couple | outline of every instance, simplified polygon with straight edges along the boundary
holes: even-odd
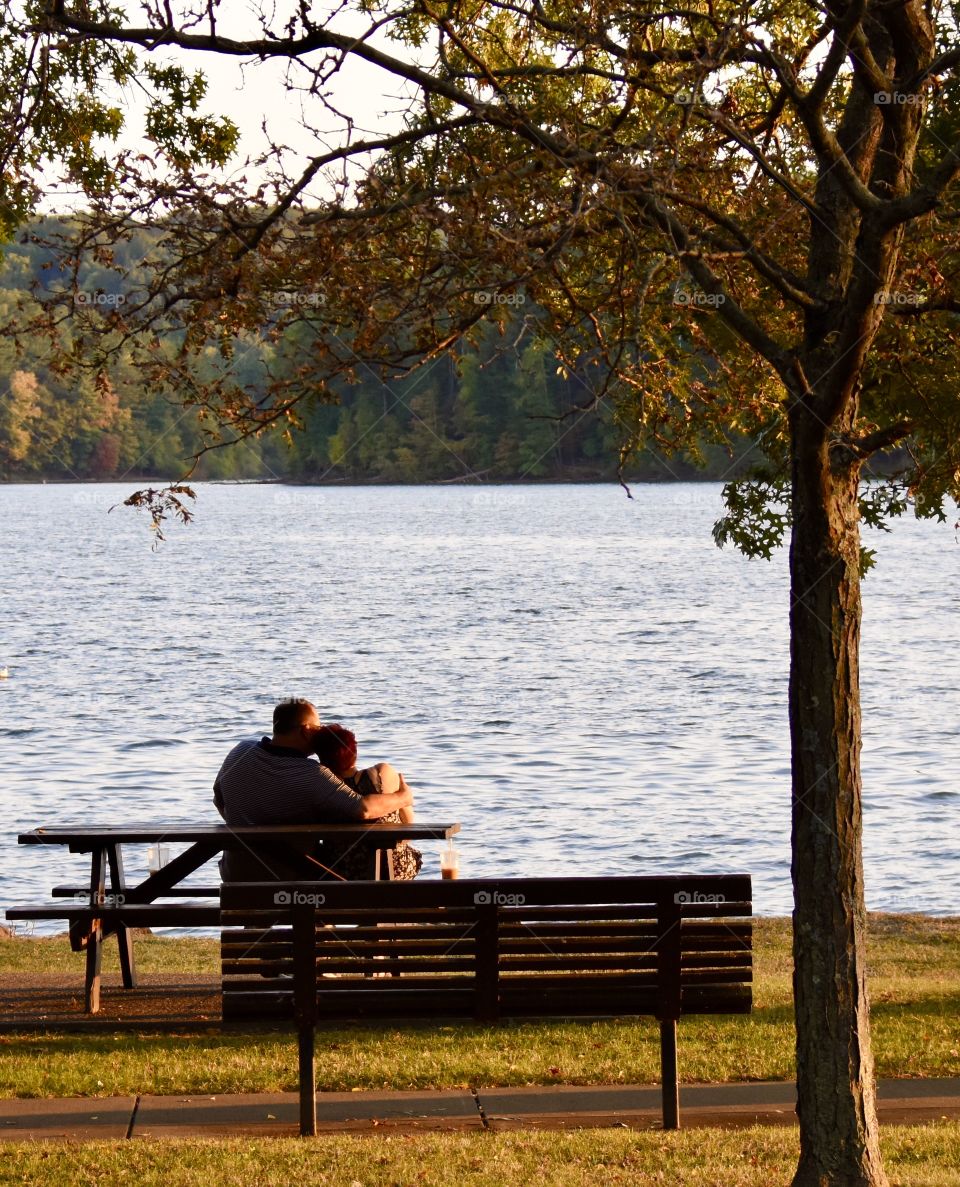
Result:
[[[322,724],[316,709],[309,701],[297,699],[281,702],[273,711],[273,737],[240,742],[226,757],[214,783],[214,803],[228,827],[373,821],[412,823],[414,798],[402,775],[386,762],[358,772],[355,735],[338,724]],[[299,862],[286,851],[264,851],[258,846],[258,853],[227,851],[220,866],[225,881],[283,878],[320,877],[323,871],[309,853]],[[337,847],[325,844],[320,860],[349,880],[370,877],[371,853],[365,846]],[[420,871],[421,859],[419,852],[402,841],[393,852],[394,879],[411,879]]]

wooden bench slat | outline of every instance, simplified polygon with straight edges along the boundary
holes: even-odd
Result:
[[[422,940],[411,937],[404,941],[386,938],[382,940],[354,939],[347,934],[342,936],[326,938],[317,937],[317,947],[323,951],[343,950],[348,949],[355,952],[370,951],[381,951],[395,947],[399,948],[406,944],[418,944],[432,950],[443,951],[445,946],[456,945],[471,947],[475,941],[475,936],[461,934],[427,938]],[[224,953],[230,953],[253,947],[259,950],[278,952],[293,952],[294,946],[289,940],[267,940],[256,942],[247,940],[239,942],[231,940],[221,940],[221,948]]]
[[[472,958],[424,958],[401,961],[374,957],[362,962],[355,960],[326,960],[318,964],[318,974],[333,973],[358,977],[368,976],[371,972],[398,977],[405,983],[419,973],[429,972],[440,975],[456,971],[470,972],[475,964]],[[569,988],[579,973],[595,973],[632,975],[648,972],[653,976],[656,972],[656,963],[654,959],[641,965],[610,961],[540,961],[525,959],[500,966],[500,983],[523,973],[536,973],[542,976],[564,973]],[[748,983],[752,981],[752,971],[749,966],[720,967],[712,966],[686,969],[681,973],[681,987],[702,983]],[[293,962],[262,959],[224,961],[222,967],[224,975],[277,976],[291,973]],[[612,984],[610,977],[604,976],[603,984]]]
[[[414,959],[430,959],[441,960],[446,957],[473,959],[475,955],[475,945],[464,942],[457,944],[442,945],[416,944],[405,945],[402,949],[395,946],[377,945],[357,945],[327,946],[318,953],[318,960],[321,964],[333,960],[363,962],[373,959],[389,959],[405,964]],[[222,961],[246,961],[257,959],[291,963],[294,953],[287,949],[278,950],[272,946],[263,946],[254,949],[240,947],[221,952]]]
[[[657,909],[644,904],[615,905],[592,907],[574,905],[551,907],[544,906],[500,907],[501,926],[509,926],[512,922],[516,926],[535,926],[539,922],[549,923],[553,921],[560,923],[602,923],[628,920],[632,922],[645,921],[653,928],[657,920]]]
[[[700,954],[684,952],[681,957],[681,973],[685,974],[688,970],[709,968],[752,969],[752,954],[748,952],[720,953],[710,953]]]
[[[457,991],[461,999],[459,1004],[452,1002],[449,996],[430,996],[421,994],[416,1000],[400,1002],[395,996],[376,999],[358,998],[354,1006],[348,1001],[335,1005],[325,1000],[318,1005],[317,1016],[320,1021],[342,1021],[374,1019],[393,1020],[429,1020],[436,1017],[467,1019],[473,1016],[474,996],[473,992]],[[279,1020],[289,1016],[290,1008],[289,1002],[282,998],[273,1003],[256,998],[245,998],[242,994],[233,996],[224,1018],[227,1022],[271,1017]]]
[[[411,950],[410,945],[419,945],[425,950],[441,951],[450,946],[471,947],[475,942],[475,936],[470,932],[459,931],[447,933],[430,933],[423,938],[407,933],[404,938],[355,938],[349,933],[339,933],[335,936],[330,933],[317,934],[317,946],[322,949],[349,948],[353,951],[381,951],[388,946]],[[224,935],[221,940],[221,953],[228,955],[254,947],[260,950],[269,950],[277,954],[286,952],[292,955],[294,946],[290,938],[268,938],[258,939],[246,935],[242,939]]]
[[[528,993],[561,995],[582,990],[597,995],[608,991],[615,996],[635,990],[647,990],[656,984],[656,971],[652,969],[609,972],[534,973],[522,970],[499,978],[499,992],[504,996]],[[357,992],[383,992],[401,995],[421,989],[435,990],[442,986],[471,989],[472,982],[467,969],[450,973],[443,971],[428,975],[410,973],[397,979],[385,977],[386,989],[353,965],[340,976],[318,983],[318,997]],[[748,994],[750,978],[721,969],[715,976],[708,976],[702,971],[695,971],[681,983],[681,990],[688,989],[702,998],[714,985],[723,995],[738,987]],[[261,969],[254,972],[246,979],[241,975],[248,970],[225,970],[224,989],[227,994],[237,991],[252,993],[276,989],[276,984],[265,980],[260,985]],[[267,962],[262,969],[262,977],[274,977],[286,971],[284,966],[272,966]],[[388,972],[386,966],[375,971]],[[332,973],[334,966],[327,966]]]
[[[681,983],[682,987],[695,986],[699,983],[712,984],[734,983],[743,985],[753,983],[752,969],[741,967],[739,968],[715,968],[691,969],[683,971]]]
[[[472,934],[443,935],[436,938],[415,938],[408,933],[401,938],[357,939],[348,934],[318,938],[320,953],[346,949],[358,957],[393,953],[399,956],[432,954],[450,951],[465,952],[474,948],[476,940]],[[526,943],[519,940],[501,941],[497,948],[502,960],[514,956],[553,954],[567,957],[611,954],[642,956],[655,952],[655,945],[645,938],[637,940],[599,937],[594,940],[545,937],[531,937]],[[749,961],[751,949],[737,940],[729,943],[703,942],[683,946],[682,963],[689,966],[695,963]],[[251,937],[238,940],[232,938],[221,943],[221,954],[224,959],[229,959],[255,948],[258,952],[267,953],[274,959],[293,956],[293,945],[290,939],[256,939]]]
[[[366,959],[381,957],[403,961],[414,957],[470,956],[476,954],[476,943],[471,937],[441,941],[343,942],[318,945],[320,959]],[[498,949],[499,962],[503,968],[522,959],[544,961],[564,959],[568,961],[604,959],[638,962],[643,961],[656,963],[656,948],[643,945],[609,944],[580,945],[573,947],[537,943],[529,946],[505,945]],[[700,952],[684,952],[681,956],[681,968],[708,967],[751,967],[752,955],[749,950],[731,949],[720,951],[711,949]],[[248,959],[255,955],[261,958],[275,960],[293,960],[294,952],[291,944],[256,944],[247,943],[221,945],[221,960]]]
[[[533,905],[501,908],[501,917],[506,921],[515,920],[519,921],[529,917],[547,920],[638,920],[657,920],[657,910],[644,904],[628,904],[593,907],[572,906],[540,907]],[[681,917],[684,921],[742,916],[752,910],[751,902],[728,901],[723,903],[687,905],[680,907]]]
[[[318,973],[333,973],[363,976],[373,972],[394,973],[405,981],[417,972],[431,972],[442,973],[455,970],[472,971],[475,966],[475,957],[452,956],[443,958],[422,957],[395,961],[387,957],[370,957],[365,960],[329,958],[317,964]],[[499,980],[516,973],[533,972],[542,974],[561,973],[575,974],[580,972],[629,973],[648,971],[655,973],[657,967],[655,958],[642,963],[618,961],[603,958],[576,960],[524,958],[508,964],[500,964]],[[288,961],[240,961],[223,962],[223,972],[276,975],[292,972],[292,963]]]
[[[753,919],[725,918],[721,920],[697,919],[682,919],[681,924],[681,930],[684,936],[694,937],[700,935],[709,935],[720,929],[729,934],[750,937],[753,932]]]
[[[521,924],[502,922],[500,930],[501,940],[507,940],[529,936],[585,938],[595,935],[647,937],[655,939],[658,933],[655,924],[639,925],[628,920],[611,921],[604,925],[593,922],[544,923],[532,922]],[[724,944],[749,943],[752,936],[752,924],[736,921],[699,921],[694,925],[684,921],[682,928],[685,947],[702,940]],[[403,938],[411,923],[416,923],[418,936],[431,934],[430,925],[418,919],[396,925],[390,923],[357,925],[348,920],[331,916],[330,925],[318,927],[318,933],[329,928],[350,928],[356,936],[384,938]],[[456,920],[437,917],[433,925],[434,934],[445,935],[449,929],[457,926],[467,929],[473,924],[467,919]],[[291,929],[278,926],[241,929],[246,933],[266,939],[268,935],[292,937]],[[231,912],[222,912],[224,926],[232,926]],[[242,930],[234,927],[231,935]]]
[[[360,907],[318,908],[318,926],[329,920],[341,925],[349,924],[375,926],[379,924],[402,923],[418,924],[432,921],[446,923],[465,922],[475,920],[477,912],[470,906],[438,908],[404,907],[386,904],[382,908]],[[263,906],[251,909],[238,909],[229,901],[221,907],[224,926],[238,926],[245,923],[266,928],[276,923],[289,925],[289,907],[273,907]],[[403,884],[389,883],[393,887]]]
[[[473,969],[474,955],[452,954],[395,957],[388,954],[371,953],[363,956],[323,957],[317,963],[317,972],[361,973],[382,969],[400,977],[421,970]],[[657,970],[656,954],[646,957],[621,960],[609,957],[568,958],[527,956],[500,961],[500,978],[519,972],[635,971]],[[751,966],[748,962],[711,960],[683,965],[681,972],[682,982],[708,978],[750,980]],[[277,959],[266,955],[252,956],[248,955],[222,960],[223,973],[267,973],[275,975],[292,971],[292,958]]]
[[[442,908],[435,912],[370,912],[336,911],[318,912],[317,931],[348,927],[357,933],[380,936],[384,934],[402,935],[408,927],[444,929],[455,926],[463,927],[475,922],[476,916],[465,910],[454,912]],[[656,921],[637,921],[628,908],[618,920],[571,920],[568,913],[559,921],[530,917],[521,923],[500,917],[500,935],[511,938],[540,933],[574,938],[596,934],[657,936]],[[680,929],[686,941],[692,942],[700,938],[725,937],[748,939],[752,936],[752,923],[733,918],[712,920],[682,921]],[[293,935],[289,926],[277,912],[262,912],[278,920],[276,924],[252,922],[260,912],[240,912],[226,909],[221,912],[225,927],[231,930]]]
[[[317,973],[353,974],[361,977],[372,972],[389,972],[393,964],[386,956],[381,959],[372,956],[364,960],[328,958],[318,962]],[[403,962],[404,980],[412,973],[431,971],[439,973],[458,970],[471,973],[475,964],[474,957],[460,957],[444,958],[412,958]],[[223,961],[223,972],[235,974],[244,973],[275,976],[293,971],[292,961],[254,960]]]
[[[462,940],[442,943],[422,942],[412,942],[403,945],[391,944],[358,943],[328,944],[320,947],[320,959],[343,958],[369,959],[375,957],[391,957],[395,959],[404,959],[408,957],[420,957],[452,955],[465,956],[474,954],[475,946],[472,941]],[[255,953],[263,958],[274,960],[292,960],[294,955],[291,945],[229,945],[221,948],[221,958],[225,960],[244,959]]]
[[[589,956],[569,957],[558,955],[529,955],[502,959],[500,963],[501,974],[519,970],[546,971],[553,969],[610,969],[637,968],[658,968],[658,958],[656,952],[645,956],[631,955],[623,959],[612,956]],[[732,971],[749,969],[751,965],[739,958],[726,960],[712,959],[696,962],[684,962],[681,968],[681,977],[708,970]]]
[[[584,938],[555,937],[547,936],[529,937],[525,940],[517,939],[501,939],[499,950],[502,955],[515,953],[519,954],[552,951],[565,954],[630,953],[642,954],[656,951],[656,942],[646,937],[610,937],[600,935],[592,939]],[[701,954],[735,954],[747,951],[739,941],[709,943],[698,941],[693,945],[684,945],[683,951]]]
[[[655,956],[655,947],[645,941],[611,940],[601,938],[594,941],[544,940],[534,939],[526,943],[515,941],[502,942],[497,946],[501,962],[513,957],[561,956],[570,958],[606,955],[629,957]],[[357,957],[392,954],[398,957],[471,951],[475,945],[475,936],[467,935],[423,940],[409,936],[402,939],[359,940],[349,937],[325,939],[317,945],[321,955],[339,952],[350,953]],[[722,947],[710,945],[700,948],[683,950],[682,960],[684,964],[712,962],[741,963],[750,959],[750,951],[739,946]],[[293,956],[293,943],[267,941],[226,942],[221,945],[221,953],[225,960],[254,949],[275,959]]]
[[[401,991],[379,987],[375,981],[370,989],[358,983],[348,982],[338,989],[329,990],[317,998],[317,1017],[332,1020],[348,1020],[376,1015],[398,1019],[414,1016],[471,1019],[475,1006],[475,995],[472,988],[457,986],[425,986]],[[573,1001],[567,1000],[566,991],[554,987],[518,986],[503,995],[502,1003],[512,1016],[535,1017],[548,1016],[560,1008],[565,1016],[622,1017],[656,1013],[657,992],[650,986],[628,986],[615,993],[594,994],[586,985]],[[235,989],[231,992],[226,1017],[252,1016],[266,1010],[280,1015],[291,1008],[293,992],[268,988],[261,990]],[[749,1012],[751,999],[748,991],[735,989],[727,993],[700,993],[696,999],[698,1013],[727,1014]]]
[[[446,882],[413,881],[393,885],[390,897],[393,906],[473,905],[485,901],[510,910],[509,894],[522,894],[524,900],[516,906],[584,905],[591,908],[603,904],[618,905],[629,901],[636,907],[654,908],[667,899],[685,898],[682,909],[692,914],[705,913],[713,906],[707,899],[718,899],[719,905],[750,904],[751,887],[749,875],[695,875],[688,878],[671,875],[608,877],[496,879],[475,879]],[[325,907],[369,907],[380,911],[386,899],[381,890],[372,882],[305,882],[276,884],[228,884],[224,887],[225,905],[230,908],[254,908],[268,906],[278,892],[322,894]]]

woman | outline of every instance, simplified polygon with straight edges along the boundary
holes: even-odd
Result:
[[[317,737],[315,752],[321,763],[360,794],[393,794],[400,790],[402,776],[391,764],[383,762],[362,770],[357,769],[357,744],[355,734],[338,723],[324,724]],[[354,848],[341,855],[331,855],[333,868],[348,880],[363,879],[369,876],[367,850]],[[420,852],[401,840],[393,851],[393,880],[409,880],[414,878],[421,869],[422,859]],[[413,808],[403,808],[379,818],[381,823],[414,823]]]

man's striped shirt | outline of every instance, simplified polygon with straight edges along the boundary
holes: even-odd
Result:
[[[246,739],[234,747],[226,757],[214,783],[214,803],[229,827],[267,825],[330,823],[350,823],[363,818],[363,798],[313,758],[290,748],[276,746],[265,736],[259,741]]]

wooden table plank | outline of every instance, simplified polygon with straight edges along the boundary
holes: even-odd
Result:
[[[253,839],[301,839],[358,840],[382,848],[388,848],[401,839],[418,840],[447,839],[460,831],[460,823],[434,823],[387,824],[375,823],[274,825],[229,827],[225,825],[201,826],[176,826],[149,824],[120,826],[98,825],[40,827],[18,835],[18,843],[25,845],[67,845],[74,851],[87,851],[103,844],[148,843],[164,842],[173,844],[211,842],[231,847],[241,847],[239,843]],[[237,839],[237,846],[229,845],[231,838]]]

